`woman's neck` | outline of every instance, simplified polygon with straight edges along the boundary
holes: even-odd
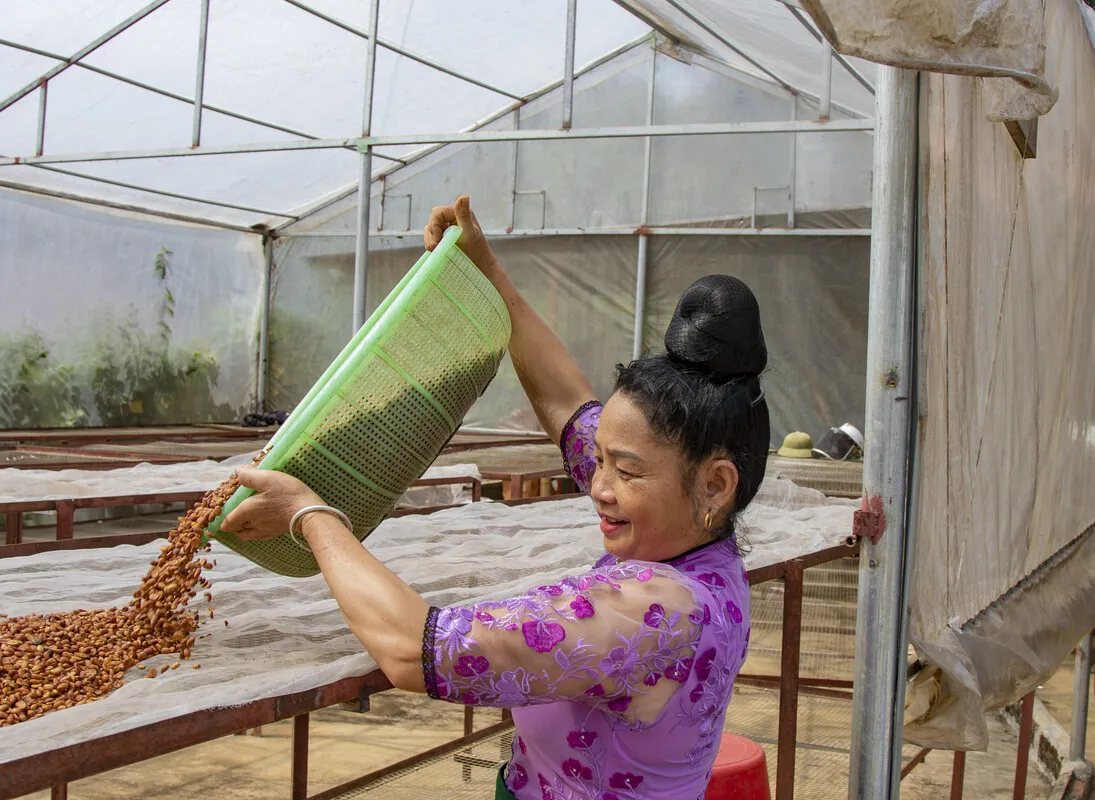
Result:
[[[680,559],[704,549],[713,544],[719,541],[719,539],[709,534],[707,534],[691,547],[688,548],[676,555],[660,560],[660,563],[669,563]]]

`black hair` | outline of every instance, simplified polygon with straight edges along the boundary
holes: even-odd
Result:
[[[735,501],[716,537],[729,540],[740,553],[736,532],[737,517],[755,497],[765,474],[770,436],[769,411],[759,379],[768,362],[757,300],[745,283],[728,275],[711,275],[694,282],[681,296],[664,338],[665,353],[647,354],[626,365],[618,364],[615,390],[624,394],[641,409],[655,434],[680,448],[691,468],[683,478],[691,493],[696,468],[710,457],[722,455],[733,462],[740,474]]]

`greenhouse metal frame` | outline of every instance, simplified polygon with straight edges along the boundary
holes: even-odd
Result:
[[[914,268],[917,75],[888,67],[879,69],[876,119],[829,120],[833,60],[873,93],[874,88],[847,59],[834,53],[796,5],[785,3],[788,12],[823,45],[824,90],[817,98],[795,88],[766,65],[752,59],[725,34],[692,15],[692,20],[767,76],[792,99],[802,95],[819,103],[819,119],[775,122],[653,125],[653,70],[647,125],[591,128],[571,128],[575,78],[576,0],[567,0],[565,73],[560,81],[532,95],[517,96],[378,38],[379,0],[371,0],[368,31],[362,31],[295,0],[284,1],[368,41],[361,131],[339,138],[321,138],[204,102],[205,47],[210,0],[204,0],[193,98],[166,91],[81,62],[83,58],[169,2],[157,0],[68,56],[29,49],[60,63],[0,103],[0,112],[36,91],[39,101],[37,146],[35,154],[0,158],[0,166],[27,165],[109,183],[113,181],[69,172],[60,165],[105,161],[339,148],[360,152],[359,183],[300,211],[261,209],[114,181],[123,188],[269,216],[272,220],[253,228],[2,180],[2,187],[264,236],[267,268],[260,341],[258,402],[265,398],[272,241],[282,229],[337,199],[359,194],[352,316],[355,329],[365,320],[365,281],[369,263],[370,185],[377,180],[373,161],[386,161],[397,169],[448,143],[503,142],[630,138],[645,138],[642,225],[637,231],[635,353],[640,351],[648,237],[656,235],[752,236],[872,235],[870,307],[893,312],[870,315],[867,376],[888,376],[884,381],[868,380],[866,437],[873,443],[866,455],[864,490],[874,504],[866,511],[884,517],[887,535],[879,540],[862,539],[850,797],[887,797],[898,781],[906,664],[907,586],[912,548],[905,526],[910,439],[915,420],[908,411],[913,395],[912,329],[915,315]],[[654,137],[876,131],[872,230],[794,229],[794,202],[787,228],[652,228],[646,226],[650,185],[650,149]],[[71,67],[85,69],[193,105],[191,147],[79,153],[49,153],[45,147],[49,81]],[[372,134],[373,94],[378,46],[512,100],[510,105],[464,131],[378,136]],[[212,146],[202,144],[202,118],[207,109],[296,136],[288,141]],[[563,118],[559,129],[520,129],[520,110],[528,101],[560,85],[564,91]],[[621,230],[510,230],[508,236],[616,233]],[[510,114],[515,118],[512,131],[483,130],[484,125]],[[385,154],[385,147],[420,144],[423,148],[408,155]],[[691,12],[674,0],[665,3],[686,16]],[[0,45],[28,49],[15,43],[0,40]]]

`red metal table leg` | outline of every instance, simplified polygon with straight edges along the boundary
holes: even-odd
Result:
[[[67,800],[68,796],[67,789],[67,783],[62,782],[54,784],[51,788],[51,800]]]
[[[292,757],[292,792],[291,796],[292,800],[306,800],[308,791],[308,751],[309,729],[309,714],[305,713],[293,718]]]
[[[5,534],[5,544],[18,544],[22,543],[22,537],[23,521],[21,512],[11,512],[6,515]]]
[[[795,767],[797,740],[797,721],[803,590],[803,567],[799,561],[791,561],[788,566],[784,581],[783,619],[779,717],[775,800],[790,800],[794,797]]]
[[[952,772],[952,779],[950,796],[950,800],[962,800],[964,788],[964,778],[966,755],[966,751],[955,751],[954,756]]]
[[[56,537],[57,540],[69,540],[73,538],[73,531],[75,504],[73,500],[58,500],[55,505],[56,507],[56,518],[57,522]]]
[[[899,779],[903,780],[920,764],[924,762],[926,756],[932,752],[932,748],[923,748],[902,768]]]
[[[1022,699],[1018,748],[1013,795],[1013,800],[1024,800],[1026,796],[1026,787],[1029,758],[1033,729],[1033,711],[1034,695],[1033,691]]]
[[[465,706],[464,711],[464,722],[463,726],[464,736],[469,736],[474,730],[474,706]],[[462,780],[466,783],[471,781],[472,773],[472,769],[469,763],[462,763]],[[471,756],[471,749],[463,751],[467,755]]]

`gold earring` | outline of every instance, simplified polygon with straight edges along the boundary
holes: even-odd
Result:
[[[708,510],[705,515],[704,524],[705,529],[709,531],[712,529],[713,521],[712,517],[712,513]]]

